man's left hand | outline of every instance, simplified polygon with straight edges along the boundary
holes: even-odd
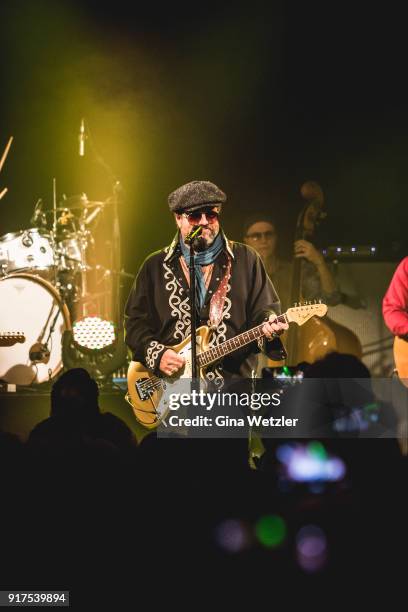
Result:
[[[279,322],[275,314],[270,315],[268,322],[264,324],[262,330],[264,334],[268,339],[272,339],[274,336],[279,335],[284,331],[288,329],[289,325],[284,322]]]

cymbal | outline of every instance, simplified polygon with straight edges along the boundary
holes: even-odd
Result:
[[[105,206],[105,201],[90,201],[85,193],[81,193],[81,194],[68,197],[67,198],[64,194],[62,199],[59,203],[60,208],[76,209],[93,208],[97,206]]]
[[[88,201],[88,203],[84,205],[78,206],[69,206],[59,207],[55,208],[56,212],[69,212],[73,210],[82,210],[90,208],[100,207],[104,207],[106,205],[105,202],[101,201]],[[45,209],[44,212],[47,213],[53,213],[55,209],[51,208],[53,209]]]

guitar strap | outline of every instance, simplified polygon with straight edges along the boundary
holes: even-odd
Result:
[[[228,283],[231,276],[231,258],[228,254],[228,262],[225,273],[216,291],[213,295],[210,302],[209,317],[210,325],[211,329],[216,329],[221,322],[223,317],[223,312],[226,295],[228,288]]]

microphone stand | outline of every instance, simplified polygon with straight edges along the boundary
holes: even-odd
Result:
[[[84,138],[88,139],[94,160],[104,169],[112,185],[112,194],[108,200],[112,207],[113,212],[112,253],[111,261],[114,268],[112,286],[112,319],[116,324],[119,331],[123,327],[121,311],[121,245],[120,226],[118,210],[123,189],[121,183],[110,167],[99,153],[94,143],[87,121],[82,119],[81,128]],[[108,377],[126,362],[127,350],[124,340],[123,333],[120,332],[113,352],[109,354],[109,359],[102,360],[99,364],[96,355],[92,367],[96,378],[103,384],[108,384]],[[78,361],[72,348],[72,331],[66,330],[63,340],[63,361],[71,367],[76,367],[75,365]]]
[[[99,153],[94,143],[87,121],[83,119],[88,140],[95,160],[105,171],[112,185],[112,196],[107,200],[112,204],[113,216],[113,228],[112,237],[113,237],[111,262],[113,267],[112,296],[112,318],[119,328],[122,320],[121,309],[121,238],[118,208],[123,189],[122,184],[110,167]]]
[[[202,230],[202,226],[196,226],[186,237],[184,242],[190,246],[189,272],[190,282],[190,290],[189,294],[191,314],[191,354],[192,376],[192,390],[196,387],[195,383],[198,377],[197,372],[197,361],[196,357],[197,353],[196,338],[197,319],[196,296],[195,258],[194,249],[194,242],[201,234]]]
[[[192,353],[191,351],[192,367],[192,383],[197,377],[196,348],[196,330],[197,326],[196,305],[196,289],[195,266],[195,258],[193,246],[193,241],[190,242],[190,261],[189,265],[190,285],[190,297],[191,319],[191,337],[192,341],[191,345]]]

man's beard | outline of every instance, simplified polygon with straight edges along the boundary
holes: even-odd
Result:
[[[193,247],[195,252],[202,252],[209,248],[214,241],[218,234],[217,234],[211,230],[210,236],[207,238],[200,236],[193,241]]]

